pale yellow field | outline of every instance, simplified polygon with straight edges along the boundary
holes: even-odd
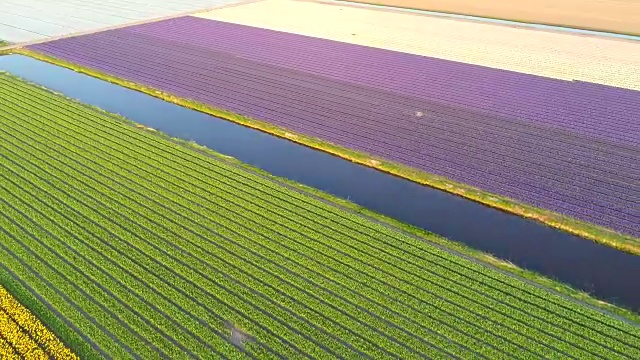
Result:
[[[428,56],[561,79],[586,81],[633,89],[640,90],[640,44],[629,41],[575,35],[449,19],[406,13],[325,4],[319,2],[284,0],[265,0],[240,6],[216,10],[196,15],[201,17],[351,43]]]
[[[554,25],[621,33],[640,34],[640,1],[636,0],[537,0],[533,1],[521,0],[350,0],[350,1],[427,10],[497,18],[534,23]]]

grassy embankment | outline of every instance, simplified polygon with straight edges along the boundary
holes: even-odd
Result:
[[[367,154],[359,152],[301,134],[297,134],[285,129],[264,122],[183,98],[180,98],[153,88],[132,82],[101,72],[42,54],[25,49],[16,49],[11,52],[21,54],[57,65],[151,95],[169,102],[206,113],[256,129],[319,150],[341,157],[353,162],[357,163],[425,185],[442,190],[497,209],[531,219],[589,240],[633,254],[640,255],[640,239],[629,235],[620,233],[610,229],[516,201],[512,199],[489,193],[468,185],[454,181],[380,158],[374,158]]]

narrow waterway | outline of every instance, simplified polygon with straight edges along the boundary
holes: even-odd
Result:
[[[171,136],[191,140],[269,172],[322,190],[346,199],[380,213],[490,253],[520,266],[559,280],[606,300],[640,311],[640,286],[636,278],[640,271],[640,257],[612,249],[513,215],[508,214],[453,195],[399,178],[251,129],[202,113],[184,108],[153,97],[66,69],[23,56],[11,55],[0,57],[0,70],[4,70],[81,101],[124,116],[134,121],[159,130]]]

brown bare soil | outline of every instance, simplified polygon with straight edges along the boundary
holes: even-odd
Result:
[[[426,10],[461,14],[543,24],[619,33],[627,34],[640,35],[640,0],[538,0],[534,1],[514,0],[384,0],[351,0],[349,1]]]

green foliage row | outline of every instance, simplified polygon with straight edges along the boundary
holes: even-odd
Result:
[[[129,355],[181,357],[202,354],[237,357],[253,354],[262,357],[437,357],[490,358],[567,357],[640,357],[640,332],[637,326],[563,298],[488,267],[460,257],[394,229],[276,183],[260,175],[167,140],[146,129],[138,129],[116,117],[69,100],[5,74],[0,74],[0,189],[0,203],[3,245],[0,252],[10,268],[105,352],[119,358]],[[249,333],[253,340],[244,348],[229,343],[229,323]]]

